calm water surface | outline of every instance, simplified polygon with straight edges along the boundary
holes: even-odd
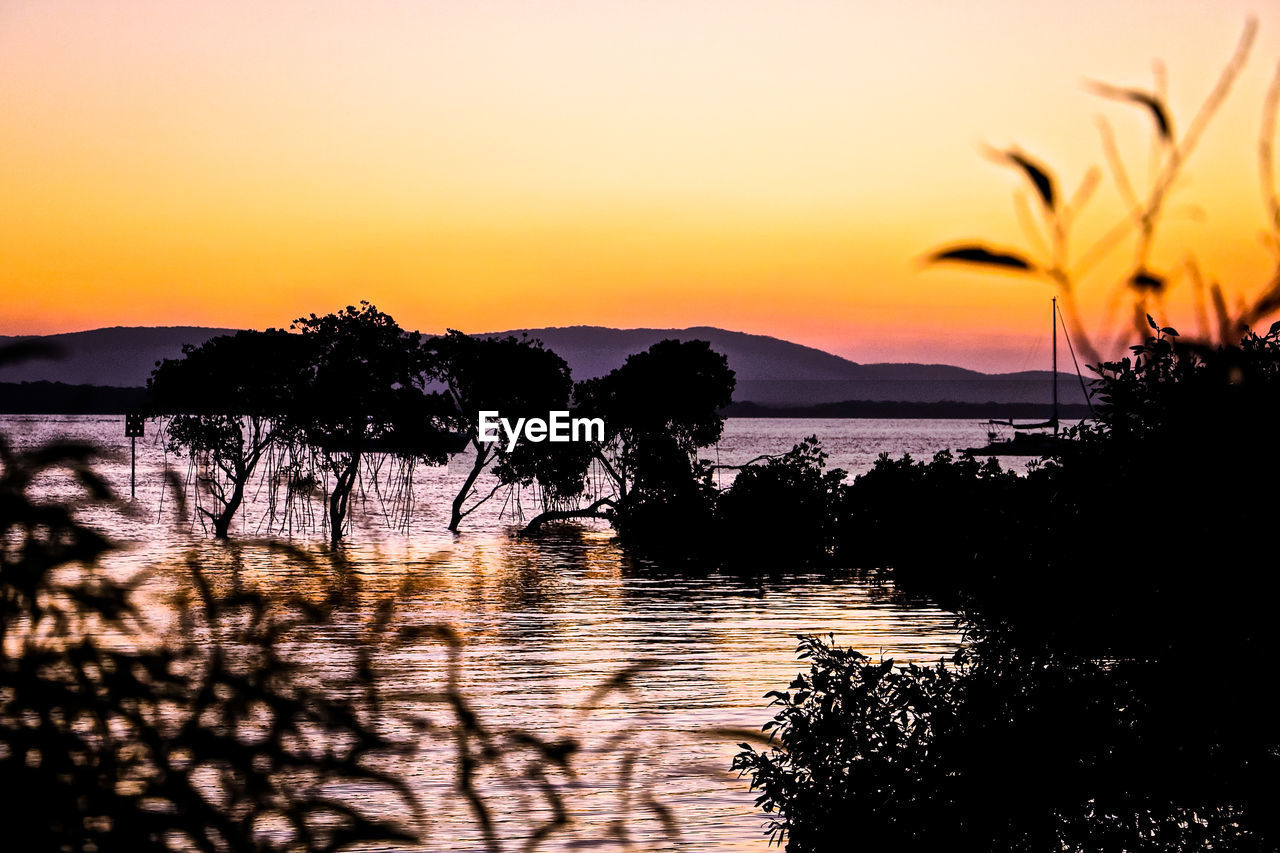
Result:
[[[345,553],[359,586],[352,607],[330,626],[303,639],[299,654],[321,669],[348,661],[376,603],[393,598],[397,624],[449,624],[464,637],[462,687],[487,726],[574,737],[584,744],[576,779],[556,778],[566,795],[572,823],[539,849],[567,850],[613,838],[614,820],[631,803],[626,834],[637,849],[730,851],[767,849],[752,794],[727,768],[740,738],[714,730],[729,727],[757,728],[771,717],[764,693],[785,687],[801,666],[793,659],[797,634],[832,633],[840,644],[901,661],[934,662],[953,653],[960,642],[952,615],[934,607],[899,602],[866,581],[779,566],[765,578],[680,574],[632,561],[616,547],[607,527],[590,524],[565,528],[539,540],[516,540],[518,501],[501,494],[471,517],[458,537],[446,532],[449,500],[465,473],[466,459],[451,467],[415,469],[411,491],[403,491],[386,468],[366,471],[363,502]],[[176,519],[174,495],[162,487],[165,466],[190,480],[186,459],[165,454],[152,423],[138,444],[136,513],[92,512],[87,520],[132,546],[114,560],[119,572],[149,567],[156,622],[163,625],[165,601],[180,584],[174,556],[194,547],[216,574],[237,565],[248,582],[269,589],[319,595],[323,573],[252,544],[270,532],[268,489],[258,489],[234,532],[247,544],[229,548],[210,542],[190,519]],[[761,454],[785,451],[805,435],[818,434],[834,465],[855,473],[867,470],[881,452],[922,457],[979,441],[982,429],[972,421],[733,419],[719,445],[703,455],[720,463],[740,463]],[[401,767],[427,810],[428,849],[483,850],[482,837],[453,787],[452,745],[446,735],[420,735],[421,751]],[[116,489],[129,494],[128,444],[120,417],[10,417],[0,417],[0,427],[17,445],[61,438],[89,440],[119,453],[103,470]],[[450,715],[434,700],[445,679],[443,650],[426,644],[389,652],[380,660],[396,709],[427,717],[447,733]],[[549,814],[545,802],[520,776],[520,760],[483,780],[502,835],[511,849]],[[291,542],[323,554],[319,501],[291,507]],[[651,662],[626,689],[611,692],[589,713],[582,705],[610,676],[639,661]],[[672,837],[653,810],[640,807],[646,795],[670,809],[680,833]],[[70,492],[70,484],[51,479],[41,485],[47,493]]]

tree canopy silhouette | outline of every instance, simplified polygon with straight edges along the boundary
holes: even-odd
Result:
[[[477,432],[480,411],[495,411],[512,422],[519,418],[546,418],[549,412],[568,410],[573,385],[568,364],[557,354],[544,348],[538,341],[511,336],[499,338],[471,337],[451,329],[446,335],[429,339],[423,343],[427,374],[444,383],[457,410],[456,430],[464,436],[474,455],[466,478],[452,501],[449,529],[456,532],[464,518],[490,499],[504,486],[529,485],[536,479],[556,488],[576,494],[581,491],[582,471],[578,469],[576,492],[572,474],[566,479],[553,460],[572,456],[562,444],[519,442],[509,451],[505,435],[497,442],[482,442]],[[493,468],[498,481],[484,496],[477,495],[477,481],[487,468]]]
[[[724,420],[720,410],[730,402],[735,380],[726,358],[704,341],[663,340],[651,346],[647,351],[629,356],[623,365],[602,377],[581,381],[574,388],[575,414],[603,419],[605,427],[604,441],[592,442],[589,458],[601,467],[614,494],[598,498],[585,507],[545,512],[531,519],[525,531],[533,532],[548,521],[590,516],[610,518],[623,541],[639,546],[685,551],[705,546],[699,525],[711,521],[711,489],[705,468],[698,463],[696,452],[720,439]]]
[[[422,389],[427,366],[419,332],[404,332],[394,319],[366,301],[332,314],[302,318],[293,323],[308,346],[308,362],[300,377],[287,417],[290,424],[319,457],[321,470],[334,478],[327,500],[331,544],[340,542],[348,519],[349,503],[365,457],[371,452],[385,452],[406,459],[417,459],[441,465],[455,443],[446,400],[439,394],[428,394]]]
[[[306,342],[301,337],[278,330],[238,332],[234,335],[216,337],[199,346],[184,345],[182,358],[160,361],[148,381],[148,388],[155,411],[171,414],[165,426],[165,438],[171,452],[187,453],[198,468],[195,507],[212,525],[216,538],[228,538],[230,526],[244,499],[245,489],[266,453],[289,431],[285,416],[308,362]],[[213,501],[212,509],[203,505],[203,497]]]

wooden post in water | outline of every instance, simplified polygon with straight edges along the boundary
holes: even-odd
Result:
[[[144,428],[145,420],[142,414],[135,413],[125,414],[125,435],[131,439],[131,468],[130,481],[131,499],[136,498],[136,438],[144,435]]]

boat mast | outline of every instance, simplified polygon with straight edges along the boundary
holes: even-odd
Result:
[[[1052,356],[1053,360],[1052,371],[1052,422],[1055,436],[1059,430],[1058,404],[1057,353],[1057,338],[1056,334],[1057,324],[1057,314],[1056,297],[1053,297],[1052,302],[1051,330],[1052,336]]]

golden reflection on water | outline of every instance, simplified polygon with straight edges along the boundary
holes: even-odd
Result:
[[[533,543],[496,535],[463,539],[450,547],[410,541],[351,546],[336,557],[321,548],[293,551],[263,544],[189,541],[216,591],[229,592],[236,586],[335,607],[331,623],[289,639],[294,655],[319,673],[349,665],[355,643],[381,643],[371,627],[382,607],[392,606],[394,628],[448,625],[461,639],[458,686],[487,728],[510,739],[527,732],[548,741],[571,739],[580,745],[575,775],[552,773],[572,821],[547,841],[546,849],[617,836],[619,815],[626,814],[626,836],[645,849],[672,849],[667,816],[702,850],[762,850],[761,821],[742,782],[727,770],[742,736],[717,729],[757,729],[770,715],[762,694],[784,685],[799,668],[793,657],[795,634],[834,632],[842,643],[902,660],[933,661],[953,653],[958,641],[951,616],[936,609],[900,606],[867,582],[813,574],[752,578],[665,573],[630,562],[604,531],[574,530]],[[388,710],[431,724],[425,735],[403,721],[390,727],[394,736],[418,741],[414,758],[395,761],[431,815],[429,832],[453,839],[444,849],[483,849],[483,837],[455,785],[455,721],[446,701],[448,648],[430,639],[403,645],[382,643],[376,659]],[[555,812],[525,774],[533,753],[517,750],[483,769],[477,779],[503,838],[523,838]],[[149,585],[151,623],[162,625],[184,583],[158,564]],[[631,680],[601,695],[602,684],[632,667]]]

